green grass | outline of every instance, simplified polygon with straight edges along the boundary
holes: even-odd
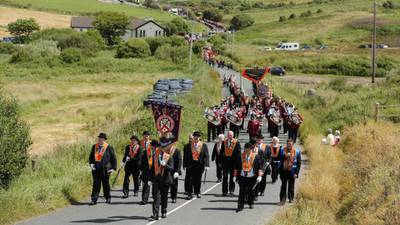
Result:
[[[170,21],[173,17],[172,15],[166,12],[159,10],[148,9],[140,7],[128,6],[129,5],[112,4],[102,3],[96,0],[0,0],[0,4],[14,6],[18,7],[36,9],[34,10],[52,11],[67,14],[85,14],[96,13],[102,11],[111,11],[120,12],[124,13],[129,16],[139,18],[147,18],[151,17],[158,21],[166,22]]]

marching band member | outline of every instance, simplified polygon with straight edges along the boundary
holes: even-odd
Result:
[[[171,171],[175,170],[174,169],[174,161],[172,156],[169,152],[173,144],[171,140],[167,138],[163,138],[158,148],[155,149],[155,152],[152,152],[152,163],[150,177],[151,182],[152,186],[153,206],[153,213],[150,218],[157,221],[159,218],[160,205],[161,207],[161,217],[166,219],[168,200],[168,196],[169,186],[171,185],[172,181]]]
[[[289,199],[289,203],[293,202],[294,198],[295,183],[295,179],[297,179],[299,175],[301,166],[301,154],[300,149],[295,149],[292,139],[288,139],[287,144],[284,149],[280,157],[280,177],[282,182],[280,194],[280,205],[285,205],[287,197]]]
[[[222,159],[223,173],[223,177],[222,190],[223,196],[226,196],[229,190],[231,196],[232,195],[234,194],[235,188],[234,176],[233,175],[235,163],[237,155],[239,155],[241,150],[240,142],[236,139],[235,140],[234,135],[232,131],[229,131],[225,140],[223,144]],[[229,185],[228,182],[228,176],[229,178]]]
[[[103,185],[103,191],[105,199],[107,204],[111,204],[110,186],[109,181],[109,177],[112,172],[116,170],[117,164],[116,157],[113,150],[112,146],[107,143],[106,144],[107,136],[105,133],[100,133],[98,136],[98,142],[92,146],[91,152],[89,158],[89,164],[92,170],[93,184],[92,188],[91,201],[90,205],[96,205],[99,195],[101,185]]]
[[[266,186],[266,178],[268,174],[267,170],[269,169],[268,165],[269,166],[271,158],[271,154],[270,150],[264,142],[263,140],[264,138],[262,134],[259,134],[257,138],[257,141],[256,146],[258,150],[258,153],[263,161],[263,163],[264,167],[262,168],[263,172],[262,180],[260,182],[256,191],[256,196],[261,195],[259,196],[264,196],[264,194]]]
[[[139,144],[139,140],[137,136],[136,135],[132,135],[130,139],[131,143],[125,147],[125,153],[122,160],[122,164],[124,165],[125,174],[123,186],[123,194],[124,194],[122,198],[128,198],[129,194],[129,190],[130,176],[134,177],[133,178],[134,186],[134,196],[138,196],[139,187],[139,183],[140,167],[142,156],[142,149]]]
[[[298,131],[300,127],[301,122],[302,124],[303,119],[297,110],[297,108],[294,108],[294,111],[291,113],[290,118],[292,118],[296,117],[296,122],[291,119],[289,122],[289,131],[288,138],[291,138],[293,141],[293,143],[296,143],[297,138],[298,134]]]
[[[251,119],[248,123],[247,131],[249,135],[249,141],[254,140],[256,139],[258,135],[261,131],[261,124],[259,120],[257,119],[255,114],[251,114]]]
[[[154,160],[153,161],[153,156],[154,156],[159,146],[159,142],[153,139],[150,143],[150,147],[145,151],[143,151],[141,167],[141,179],[143,184],[142,191],[142,199],[140,203],[142,205],[143,205],[147,204],[150,192],[151,178],[152,169]]]
[[[269,148],[268,151],[270,152],[271,156],[271,175],[272,183],[274,184],[276,181],[278,177],[279,172],[280,158],[279,158],[283,153],[283,148],[279,143],[279,138],[277,137],[273,137],[272,140],[271,144],[267,147]]]
[[[218,183],[222,181],[222,153],[223,143],[225,139],[225,136],[222,134],[221,133],[218,137],[218,141],[215,143],[212,154],[212,161],[215,161],[216,165],[217,183],[218,181]]]
[[[184,164],[187,166],[186,171],[189,171],[190,175],[188,187],[189,187],[187,200],[193,199],[192,198],[193,191],[197,198],[201,198],[201,179],[204,171],[209,169],[209,154],[207,145],[200,140],[201,134],[197,131],[193,133],[193,141],[191,144],[191,148],[185,152]]]
[[[239,193],[237,213],[238,212],[242,211],[244,207],[245,200],[246,198],[250,209],[254,208],[254,189],[253,191],[254,186],[262,180],[263,171],[262,170],[263,166],[263,162],[259,155],[255,153],[251,150],[254,146],[253,147],[250,143],[246,143],[244,147],[244,151],[237,155],[236,164],[234,173],[235,177],[239,180],[239,185],[240,189]]]

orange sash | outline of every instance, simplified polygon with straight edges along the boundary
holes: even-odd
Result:
[[[146,147],[144,139],[143,139],[141,140],[140,141],[140,146],[141,146],[143,150],[148,150],[150,148],[151,148],[150,142],[152,141],[147,141],[147,148]]]
[[[192,157],[194,161],[198,161],[199,159],[200,154],[202,150],[203,143],[201,141],[198,143],[198,147],[196,150],[195,147],[194,148],[195,144],[193,141],[191,145]]]
[[[149,169],[152,167],[153,163],[152,149],[151,147],[147,149],[147,153],[148,161]],[[156,149],[156,154],[158,150],[159,149]]]
[[[242,154],[242,170],[246,172],[250,172],[253,168],[253,165],[256,154],[252,151],[248,154],[244,151]],[[248,160],[248,156],[249,154],[249,158]]]
[[[163,175],[165,170],[165,167],[160,164],[162,159],[163,160],[166,162],[169,160],[170,156],[168,153],[164,152],[163,155],[163,157],[160,161],[160,156],[162,153],[162,151],[158,149],[157,148],[154,161],[154,165],[155,175]]]
[[[228,146],[228,140],[227,138],[224,142],[225,152],[225,156],[227,157],[231,157],[233,153],[233,151],[237,143],[237,140],[236,139],[232,139],[231,144],[232,145]]]
[[[95,160],[96,162],[100,162],[101,161],[106,150],[108,146],[108,144],[106,143],[104,143],[99,153],[99,144],[98,142],[95,146]]]
[[[278,147],[275,148],[277,149],[274,148],[272,144],[270,145],[271,151],[271,156],[275,158],[278,157],[280,146],[279,144]]]
[[[130,158],[134,158],[138,152],[139,146],[140,145],[136,145],[135,149],[133,149],[134,147],[131,143],[129,146],[129,152]]]
[[[293,167],[294,161],[295,155],[296,157],[296,152],[294,147],[293,146],[289,153],[287,153],[287,146],[286,148],[285,146],[284,151],[285,156],[284,163],[283,165],[285,170],[291,170]]]

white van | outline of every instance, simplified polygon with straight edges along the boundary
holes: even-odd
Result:
[[[300,44],[298,43],[280,43],[275,50],[287,50],[285,51],[299,50],[300,48]]]

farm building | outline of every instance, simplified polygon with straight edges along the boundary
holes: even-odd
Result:
[[[132,38],[151,37],[165,36],[165,29],[153,20],[131,19],[126,34],[122,38],[125,40]],[[95,21],[95,17],[87,17],[82,16],[78,17],[71,17],[71,28],[81,32],[94,28],[93,22]]]

